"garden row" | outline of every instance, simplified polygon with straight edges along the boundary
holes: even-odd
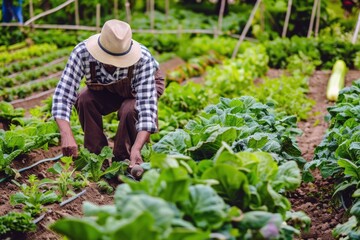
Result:
[[[289,239],[309,227],[309,219],[302,213],[292,213],[290,202],[283,194],[297,188],[301,181],[301,170],[305,162],[294,138],[301,133],[296,126],[297,119],[306,119],[313,102],[306,98],[308,79],[317,66],[310,57],[299,52],[291,57],[299,59],[287,65],[286,75],[273,79],[265,78],[269,63],[268,49],[260,44],[247,44],[235,59],[227,59],[218,40],[208,42],[212,49],[220,48],[221,66],[206,67],[201,64],[194,65],[195,57],[179,70],[188,73],[187,77],[175,78],[168,83],[166,91],[159,101],[159,120],[160,132],[152,137],[152,144],[142,151],[146,162],[143,167],[147,170],[140,183],[121,177],[124,183],[116,189],[114,206],[98,206],[88,203],[84,205],[84,219],[62,219],[52,225],[52,229],[68,236],[72,239],[79,239],[78,234],[103,238],[119,235],[127,235],[131,239],[139,239],[139,233],[133,231],[134,226],[143,225],[145,238],[162,239],[208,238],[247,239],[274,237]],[[105,159],[111,158],[111,150],[106,147],[99,156],[89,153],[83,148],[75,170],[72,159],[64,158],[49,169],[52,177],[39,180],[32,177],[20,187],[20,192],[11,197],[12,204],[23,204],[25,215],[30,216],[27,230],[32,229],[31,220],[44,211],[44,205],[73,195],[91,181],[107,186],[102,180],[125,174],[126,163],[116,163],[105,169],[102,168]],[[58,134],[53,121],[39,117],[49,115],[50,106],[46,105],[33,110],[35,121],[20,117],[13,119],[10,130],[1,132],[2,143],[1,147],[4,158],[1,174],[11,175],[14,171],[11,167],[11,152],[24,153],[28,150],[20,150],[32,138],[20,133],[30,132],[45,124],[44,134],[54,134],[46,144],[58,144]],[[185,69],[196,70],[207,69],[203,87],[188,80],[193,73]],[[109,136],[113,136],[117,121],[114,115],[105,116],[104,126]],[[74,111],[71,119],[75,138],[82,145],[82,132]],[[218,64],[210,57],[199,57],[206,62]],[[83,232],[70,231],[76,224]],[[199,38],[191,43],[195,46],[203,41]],[[262,78],[261,83],[254,83],[256,78]],[[41,193],[45,195],[34,197],[33,193]],[[10,139],[22,139],[19,143]],[[15,219],[10,213],[9,219]],[[168,76],[175,76],[174,71]],[[7,112],[14,112],[9,107]]]
[[[282,113],[278,117],[271,113],[273,111],[271,107],[257,103],[253,98],[245,98],[232,101],[239,104],[234,110],[230,106],[233,104],[225,103],[230,100],[226,100],[223,104],[229,105],[228,111],[234,111],[233,121],[229,117],[232,116],[224,111],[224,118],[226,115],[230,119],[224,119],[223,124],[218,118],[219,123],[212,127],[208,124],[202,127],[209,126],[209,130],[198,130],[207,134],[203,136],[193,136],[194,140],[189,142],[194,142],[195,146],[189,146],[183,151],[188,152],[187,148],[193,148],[198,145],[198,149],[193,150],[199,155],[192,160],[188,157],[184,157],[190,165],[186,168],[179,166],[178,169],[169,169],[170,172],[175,171],[180,171],[179,178],[187,177],[185,188],[178,190],[186,193],[189,185],[193,185],[197,188],[197,184],[194,185],[193,179],[201,178],[201,172],[193,176],[190,171],[192,165],[201,164],[207,163],[211,165],[211,161],[202,161],[204,156],[209,158],[213,158],[216,152],[222,148],[222,140],[229,139],[225,142],[232,145],[234,141],[242,138],[249,137],[244,141],[249,143],[248,149],[258,150],[262,147],[274,151],[274,156],[279,155],[275,160],[269,155],[262,156],[259,152],[259,156],[249,157],[252,158],[265,158],[269,162],[269,166],[274,167],[275,171],[273,175],[268,177],[273,181],[278,182],[277,178],[276,169],[278,163],[283,162],[284,166],[280,168],[289,168],[296,169],[296,163],[291,161],[290,165],[285,164],[290,158],[296,160],[300,163],[304,161],[300,157],[300,152],[297,148],[293,138],[299,132],[294,130],[297,117],[287,117]],[[215,81],[219,76],[219,71],[217,66],[207,71],[209,73],[213,71],[215,75],[208,74],[209,78],[205,80],[205,84],[214,86],[204,89],[222,89],[214,84],[227,85],[223,82],[230,76],[234,76],[232,80],[236,84],[229,89],[224,89],[224,92],[206,92],[201,86],[188,81],[184,85],[174,82],[169,85],[165,94],[160,100],[160,109],[172,109],[176,111],[171,116],[181,116],[171,121],[176,124],[172,128],[178,128],[179,124],[185,126],[192,116],[200,112],[202,108],[209,104],[210,99],[216,99],[227,94],[230,96],[242,95],[241,91],[250,87],[249,83],[256,77],[263,76],[267,70],[267,61],[260,61],[266,59],[265,47],[255,46],[249,49],[235,61],[224,60],[223,66],[226,74],[222,74],[224,81]],[[293,189],[299,184],[300,178],[299,171],[295,171],[293,178],[298,179],[296,184],[287,186],[273,186],[269,183],[265,188],[276,188],[270,191],[274,194],[273,203],[268,206],[264,199],[257,203],[259,206],[254,209],[263,210],[269,208],[268,212],[254,212],[248,216],[259,214],[266,219],[274,217],[279,220],[276,226],[278,232],[281,228],[282,234],[291,235],[299,232],[295,228],[287,227],[281,224],[286,218],[286,212],[291,209],[288,200],[277,192],[284,188]],[[190,234],[209,234],[223,227],[224,224],[227,225],[233,220],[228,220],[230,212],[226,209],[234,204],[231,202],[227,203],[223,202],[220,206],[220,218],[215,221],[219,221],[220,225],[211,222],[202,228],[201,225],[196,224],[197,230]],[[245,198],[250,200],[240,203],[237,199],[237,195],[231,192],[232,200],[236,202],[234,206],[234,213],[240,214],[240,208],[245,212],[250,210],[251,202],[251,197],[250,190],[252,185],[258,185],[255,181],[248,185],[244,185],[244,189],[238,189],[234,192],[243,192]],[[97,181],[107,173],[119,172],[121,167],[114,163],[111,167],[111,172],[106,172],[103,174],[99,174],[89,171],[91,169],[99,169],[102,165],[103,161],[110,156],[104,153],[100,155],[105,158],[99,161],[95,161],[96,156],[92,156],[93,162],[97,162],[97,167],[85,167],[83,175],[93,181]],[[20,193],[11,198],[13,203],[22,203],[26,206],[24,210],[28,212],[34,217],[42,210],[40,206],[50,202],[30,202],[30,208],[24,199],[17,201],[14,200],[15,196],[21,195],[22,196],[27,195],[24,187]],[[55,189],[59,192],[59,188],[49,187],[50,181],[39,182],[32,177],[32,182],[29,183],[32,189],[40,186]],[[64,162],[64,165],[56,164],[60,166],[54,167],[58,171],[50,170],[52,173],[65,174],[71,165]],[[160,141],[158,141],[159,147],[166,142],[166,138],[161,138],[172,129],[167,127],[161,127],[162,131],[159,134]],[[202,186],[198,186],[201,188],[205,187],[205,192],[209,191],[219,202],[221,198],[228,199],[225,195],[213,192],[210,187]],[[252,172],[249,169],[244,172],[240,171],[237,175],[247,183],[254,177],[246,176],[242,176],[247,172]],[[166,119],[169,114],[160,112],[159,119],[164,123],[172,122]],[[191,88],[195,90],[191,96],[187,97],[183,94],[177,93],[180,91],[189,91]],[[18,131],[24,131],[23,127],[15,127],[9,131],[4,134],[16,133],[16,129],[22,129]],[[294,156],[291,157],[280,154],[284,148]],[[240,149],[248,143],[242,143],[238,142],[236,149],[243,151]],[[242,132],[240,129],[244,130],[248,127],[248,136],[242,135],[238,135]],[[81,131],[74,131],[77,139],[81,139]],[[71,179],[76,175],[67,174],[70,183],[76,181]],[[281,206],[276,206],[278,198],[281,198],[283,203]],[[255,134],[262,128],[263,135]],[[184,226],[181,230],[192,230],[188,227]],[[67,189],[73,191],[73,186],[70,184]],[[256,194],[258,201],[262,194],[258,193]],[[260,164],[262,161],[256,159],[255,163]],[[36,210],[32,210],[31,206],[37,206]],[[78,128],[79,124],[74,123],[72,125]],[[9,149],[9,146],[3,146],[3,149]],[[46,194],[54,196],[52,191]],[[178,201],[174,194],[174,203]],[[156,159],[151,161],[160,161],[150,155],[150,157]],[[52,198],[52,201],[58,200],[60,198]],[[207,146],[209,147],[212,151],[207,151]],[[157,168],[152,163],[151,168]],[[104,127],[110,131],[111,127]],[[197,91],[203,91],[202,95]],[[275,120],[281,116],[281,120]],[[252,56],[252,58],[248,58],[245,56]],[[34,198],[37,199],[47,199],[45,198]],[[197,143],[195,145],[195,139],[197,139]],[[8,142],[4,140],[4,145]],[[169,182],[174,181],[169,178]],[[262,208],[263,204],[267,208]],[[230,172],[238,171],[235,169]],[[24,123],[21,126],[26,127]],[[170,173],[164,173],[166,176]],[[277,215],[272,215],[276,213],[280,213]],[[187,166],[184,162],[182,165]],[[110,122],[114,122],[113,118]],[[188,172],[184,172],[185,168]],[[165,180],[159,179],[161,182]],[[268,141],[268,144],[263,144]],[[216,113],[214,116],[218,117]],[[110,150],[103,150],[108,152]],[[203,99],[200,101],[196,100]],[[191,132],[196,133],[196,131]]]

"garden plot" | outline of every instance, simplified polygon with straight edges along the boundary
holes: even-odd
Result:
[[[332,204],[328,191],[329,182],[318,177],[313,184],[302,184],[301,187],[289,195],[293,208],[297,210],[303,210],[309,215],[314,224],[309,233],[303,233],[302,238],[313,238],[332,239],[331,234],[331,229],[340,221],[345,218],[344,214],[344,210]],[[310,86],[309,97],[317,101],[313,109],[312,114],[308,121],[299,122],[299,126],[304,132],[302,136],[298,138],[300,148],[302,149],[304,158],[308,160],[312,158],[314,146],[320,142],[327,128],[327,124],[323,121],[326,113],[326,107],[333,105],[327,101],[325,95],[325,91],[328,79],[330,75],[330,71],[317,71],[310,80]],[[47,206],[48,210],[44,218],[36,224],[38,227],[36,233],[28,233],[21,236],[27,239],[55,239],[60,238],[56,234],[47,229],[48,224],[57,219],[69,216],[82,216],[82,211],[81,207],[83,201],[90,201],[97,204],[111,204],[113,200],[112,195],[108,195],[100,192],[96,185],[91,185],[86,188],[86,193],[77,199],[61,207],[57,203]],[[54,156],[60,153],[59,147],[51,147],[48,151],[38,150],[30,154],[24,159],[19,160],[15,165],[19,168],[32,163],[35,161]],[[1,210],[5,212],[13,208],[8,203],[9,196],[18,191],[17,187],[11,182],[2,183],[3,187],[1,193],[3,197]],[[46,171],[51,165],[51,163],[45,163],[23,173],[23,177],[18,181],[21,181],[31,174],[35,174],[39,177],[44,177],[50,174]],[[351,71],[347,74],[346,85],[349,86],[353,80],[356,80],[360,75],[360,71]],[[274,73],[274,69],[270,72]]]
[[[175,128],[186,127],[190,121],[193,132],[187,133],[192,139],[196,146],[188,145],[183,157],[177,160],[181,167],[176,170],[169,168],[167,160],[160,157],[154,164],[163,169],[164,173],[159,179],[165,178],[169,180],[168,184],[179,183],[173,186],[186,186],[192,182],[206,183],[211,173],[204,174],[204,179],[193,173],[201,174],[201,170],[189,158],[204,160],[202,168],[209,168],[212,164],[206,159],[215,158],[225,160],[221,157],[232,152],[217,154],[219,148],[226,152],[219,141],[212,142],[208,139],[202,143],[198,137],[199,127],[204,127],[204,132],[230,144],[239,132],[236,127],[241,126],[243,131],[249,131],[249,136],[242,134],[245,140],[237,141],[233,149],[260,148],[266,149],[279,161],[275,165],[270,155],[251,155],[252,160],[262,156],[273,168],[283,172],[285,177],[289,173],[280,165],[292,166],[293,182],[288,182],[284,177],[281,184],[288,184],[288,192],[283,196],[277,192],[280,183],[267,187],[276,189],[260,207],[264,195],[258,194],[259,202],[253,202],[254,206],[260,203],[259,210],[265,207],[272,210],[268,212],[261,212],[261,217],[270,216],[278,221],[282,218],[277,213],[284,213],[291,203],[292,209],[305,212],[309,218],[304,215],[293,215],[288,224],[302,220],[301,237],[317,238],[326,236],[326,239],[331,239],[331,231],[336,224],[347,219],[343,209],[331,202],[331,179],[323,180],[319,174],[315,175],[316,182],[300,184],[300,178],[293,161],[286,162],[294,158],[300,166],[312,159],[314,148],[321,140],[328,126],[324,121],[327,107],[333,104],[327,101],[325,95],[327,82],[331,71],[315,71],[309,80],[309,85],[306,84],[306,74],[301,73],[290,77],[277,74],[278,70],[268,71],[264,48],[248,48],[244,55],[252,58],[241,57],[235,61],[223,61],[222,66],[209,68],[195,61],[197,67],[180,68],[181,72],[179,81],[173,78],[160,102],[159,122],[162,132],[154,136],[153,141],[162,143],[153,149],[161,149],[164,153],[183,151],[177,144],[184,140],[179,138],[169,144],[169,148],[165,147],[163,138],[174,133]],[[3,183],[2,193],[5,199],[2,203],[1,210],[6,213],[13,210],[18,211],[24,207],[17,183],[31,183],[38,184],[43,180],[48,178],[47,183],[52,183],[52,189],[42,189],[49,194],[41,212],[36,212],[38,229],[15,237],[29,239],[61,238],[48,229],[49,224],[69,216],[80,216],[84,214],[82,207],[83,202],[87,201],[100,205],[112,205],[114,200],[119,203],[120,195],[109,192],[124,180],[121,189],[127,191],[125,186],[142,187],[129,179],[112,178],[106,186],[95,183],[106,172],[110,174],[123,169],[124,165],[114,163],[111,167],[95,172],[90,166],[89,177],[96,181],[80,182],[78,176],[72,176],[72,162],[65,160],[58,161],[49,161],[21,173],[22,177]],[[48,150],[35,149],[16,159],[12,164],[13,169],[21,169],[45,158],[51,158],[60,154],[58,140],[55,136],[47,144]],[[283,107],[287,113],[296,112],[302,107],[304,113],[297,116],[273,115],[270,105],[260,104],[249,98],[236,98],[239,88],[242,94],[253,94],[259,98],[274,94],[269,90],[276,89],[283,92],[272,97],[281,105],[291,102],[293,107]],[[217,233],[213,237],[225,234],[216,231],[218,224],[226,224],[226,220],[221,217],[227,214],[220,202],[224,201],[217,197],[220,209],[215,210],[214,218],[205,219],[205,226]],[[55,173],[62,175],[70,173],[67,177],[72,181],[61,198],[50,202],[51,190],[60,191],[60,185],[53,179],[59,179]],[[206,123],[222,122],[225,118],[211,117],[215,110],[220,114],[227,107],[234,107],[244,114],[241,118],[229,109],[224,128],[216,126],[206,129]],[[246,204],[232,195],[231,184],[228,192],[214,187],[226,201],[236,207],[249,210]],[[187,207],[184,211],[197,227],[188,233],[203,237],[207,234],[203,227]],[[168,201],[183,201],[184,196],[171,193],[171,188],[165,187],[160,194]],[[201,74],[207,69],[203,83],[206,87],[183,80],[197,74],[192,69],[198,70]],[[291,138],[298,133],[294,124],[297,118],[303,121],[298,122],[298,126],[304,135],[297,137],[299,150]],[[350,71],[347,75],[346,85],[359,78],[359,71]],[[117,126],[116,119],[106,116],[106,131]],[[210,193],[210,188],[192,185],[193,194],[203,191]],[[210,106],[200,119],[195,117],[205,106]],[[269,205],[269,199],[275,196],[281,200]],[[244,176],[227,167],[240,180]],[[316,101],[314,105],[304,99],[304,95]],[[191,179],[179,174],[185,171],[195,179]],[[215,177],[224,184],[220,171]],[[309,117],[305,115],[305,109],[313,109]],[[223,97],[222,105],[210,105],[218,103],[219,96]],[[251,136],[254,126],[258,128],[258,133]],[[261,79],[266,72],[271,76],[267,79]],[[159,199],[141,196],[155,201],[160,204]],[[243,104],[247,104],[252,110],[243,109]],[[308,219],[313,222],[309,232],[305,229],[310,227]],[[285,231],[281,222],[276,227]],[[224,96],[230,96],[236,100],[226,100]],[[253,79],[258,79],[258,85],[253,85]],[[286,80],[291,83],[293,87],[285,85]],[[254,181],[258,178],[254,176],[247,181]],[[267,177],[276,182],[272,174]],[[179,206],[192,206],[184,202]],[[234,209],[233,217],[240,213]],[[81,135],[76,135],[77,140],[81,141]],[[187,187],[175,190],[187,191]],[[297,232],[289,226],[288,231]],[[246,197],[246,188],[241,193]],[[225,94],[220,91],[228,87]],[[247,217],[256,212],[249,211]],[[236,76],[240,76],[240,84],[237,80]],[[76,133],[81,133],[77,125]],[[296,184],[300,185],[295,191],[294,188]],[[245,123],[255,124],[249,127]],[[215,165],[212,174],[217,171]],[[265,139],[271,143],[264,144]],[[129,227],[133,220],[129,219]],[[27,206],[33,211],[33,206]],[[171,234],[181,234],[175,231]],[[270,78],[279,75],[279,78]],[[245,173],[252,172],[246,169]],[[265,184],[259,182],[258,186]],[[276,131],[282,131],[283,135]],[[109,156],[104,152],[103,156]],[[103,163],[104,159],[98,161]]]

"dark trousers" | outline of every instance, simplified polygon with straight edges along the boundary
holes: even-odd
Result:
[[[116,135],[115,135],[113,152],[116,160],[120,160],[129,159],[131,148],[135,141],[137,135],[136,126],[136,122],[138,117],[135,108],[135,99],[131,98],[123,98],[116,94],[112,93],[107,90],[97,91],[90,90],[87,88],[81,92],[75,104],[81,125],[84,132],[84,147],[93,153],[99,154],[104,146],[108,146],[108,142],[103,130],[103,121],[102,116],[106,115],[113,112],[118,111],[119,123]]]

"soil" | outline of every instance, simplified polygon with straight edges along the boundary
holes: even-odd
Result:
[[[288,195],[294,210],[299,211],[303,211],[311,218],[312,224],[310,230],[298,237],[301,239],[320,239],[329,240],[334,239],[331,234],[331,230],[339,223],[344,221],[347,217],[345,211],[341,206],[335,205],[331,199],[331,195],[332,183],[331,179],[322,179],[318,172],[314,172],[315,178],[315,182],[309,183],[303,183],[300,188]],[[327,82],[331,73],[330,71],[316,71],[313,76],[309,79],[309,90],[308,97],[314,99],[316,103],[307,121],[303,121],[298,123],[299,128],[304,132],[298,139],[298,143],[305,159],[309,161],[313,158],[314,149],[321,141],[328,126],[323,117],[327,114],[326,108],[334,103],[326,101],[326,90]],[[44,218],[38,223],[38,227],[36,232],[24,234],[20,236],[11,236],[11,239],[35,239],[39,240],[62,239],[57,235],[46,227],[57,219],[67,216],[81,216],[82,212],[82,205],[83,201],[90,201],[97,204],[110,204],[114,201],[112,195],[100,192],[94,183],[86,188],[85,194],[61,208],[58,203],[47,206],[47,211]],[[22,157],[14,163],[14,167],[19,168],[30,165],[39,160],[52,157],[59,155],[61,151],[59,147],[51,147],[47,150],[38,150]],[[0,214],[5,214],[10,211],[15,210],[20,208],[20,206],[10,206],[9,201],[10,196],[19,190],[14,183],[8,181],[4,183],[0,183]],[[50,174],[46,170],[51,166],[52,162],[48,162],[39,165],[23,173],[23,175],[15,181],[24,182],[30,174],[36,174],[40,179]],[[350,86],[351,82],[360,78],[360,71],[349,71],[346,78],[346,86]],[[281,72],[274,70],[269,70],[268,77],[277,77]],[[25,103],[21,106],[26,108]],[[117,183],[111,183],[115,186]],[[30,108],[34,106],[26,106]]]

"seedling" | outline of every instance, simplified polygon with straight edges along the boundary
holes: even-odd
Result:
[[[80,160],[85,162],[85,166],[84,166],[83,170],[88,171],[90,176],[89,176],[93,181],[98,182],[101,178],[107,174],[114,174],[118,172],[121,166],[122,165],[118,162],[113,162],[111,166],[110,166],[104,170],[102,169],[104,161],[107,159],[111,159],[113,156],[111,147],[105,146],[99,155],[92,153],[91,153],[86,149],[81,149],[80,152]]]
[[[62,164],[58,162],[53,165],[53,167],[48,169],[48,172],[58,175],[56,179],[55,180],[51,179],[44,179],[43,182],[49,183],[54,185],[54,188],[60,192],[61,197],[65,197],[69,194],[74,195],[76,194],[71,190],[81,187],[85,187],[88,183],[86,179],[82,176],[79,180],[78,174],[76,178],[73,177],[75,170],[75,169],[71,170],[71,166],[72,162],[73,162],[72,157],[62,157],[61,160]]]
[[[45,191],[41,188],[44,183],[38,180],[35,175],[29,175],[29,185],[25,184],[20,184],[13,179],[12,182],[19,187],[21,191],[11,195],[10,199],[10,203],[13,205],[20,204],[24,204],[24,211],[29,212],[33,217],[43,212],[43,205],[49,203],[53,203],[60,200],[56,193],[52,190],[45,190]]]

